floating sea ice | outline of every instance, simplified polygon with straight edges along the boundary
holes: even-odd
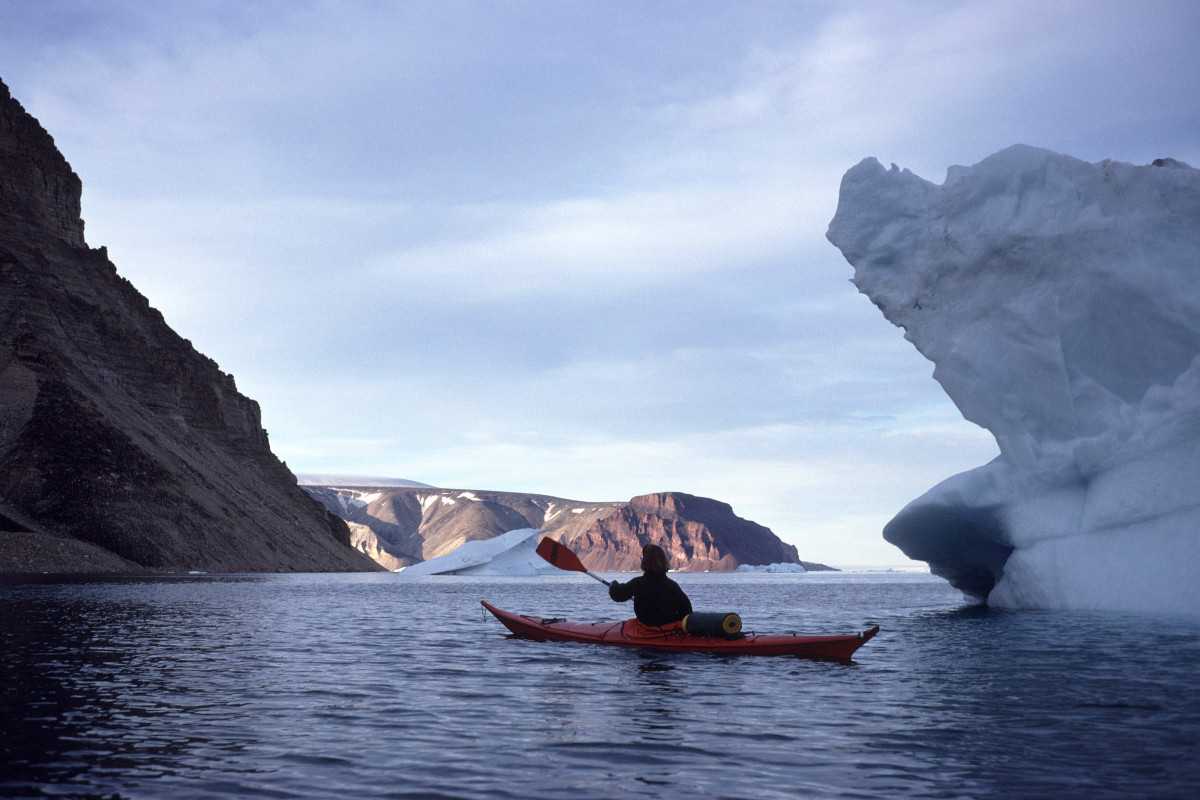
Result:
[[[794,563],[774,563],[766,565],[752,565],[742,564],[737,567],[736,572],[742,572],[777,573],[804,573],[808,571],[801,565]]]
[[[968,594],[1000,606],[1200,613],[1200,247],[1200,171],[1168,158],[1143,167],[1109,161],[1093,164],[1027,146],[1013,146],[969,168],[951,167],[942,186],[868,158],[846,173],[828,236],[855,268],[854,282],[935,366],[933,374],[965,417],[993,433],[1001,453],[992,463],[950,478],[909,504],[885,528],[884,537]]]

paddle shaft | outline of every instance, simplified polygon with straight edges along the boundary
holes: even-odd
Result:
[[[584,573],[598,581],[607,586],[611,586],[611,581],[606,580],[594,573],[588,570],[584,570]]]

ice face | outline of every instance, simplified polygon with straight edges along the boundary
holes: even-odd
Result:
[[[854,282],[935,366],[933,374],[966,418],[992,431],[1002,454],[991,463],[943,482],[907,506],[885,528],[884,537],[962,590],[991,604],[1012,607],[1082,608],[1200,613],[1200,171],[1168,158],[1143,167],[1106,161],[1095,165],[1027,146],[1013,146],[969,168],[951,167],[942,186],[868,158],[847,172],[827,236],[855,268]]]
[[[752,565],[742,564],[737,567],[736,572],[777,573],[804,573],[808,571],[802,565],[793,563],[774,563],[766,565]]]
[[[451,552],[399,570],[404,576],[451,575],[527,576],[562,573],[536,554],[536,547],[541,530],[528,528],[510,531],[490,539],[469,541],[464,543]]]

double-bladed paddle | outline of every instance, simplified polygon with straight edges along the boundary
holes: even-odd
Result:
[[[582,572],[608,586],[612,584],[604,579],[587,569],[576,554],[564,545],[547,537],[542,537],[536,548],[536,553],[553,566],[564,570]]]

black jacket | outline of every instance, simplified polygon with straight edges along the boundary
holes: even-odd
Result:
[[[613,581],[609,588],[609,595],[614,601],[623,602],[633,598],[635,615],[640,622],[647,625],[663,625],[679,621],[692,612],[691,602],[679,585],[664,574],[648,572],[625,583]]]

